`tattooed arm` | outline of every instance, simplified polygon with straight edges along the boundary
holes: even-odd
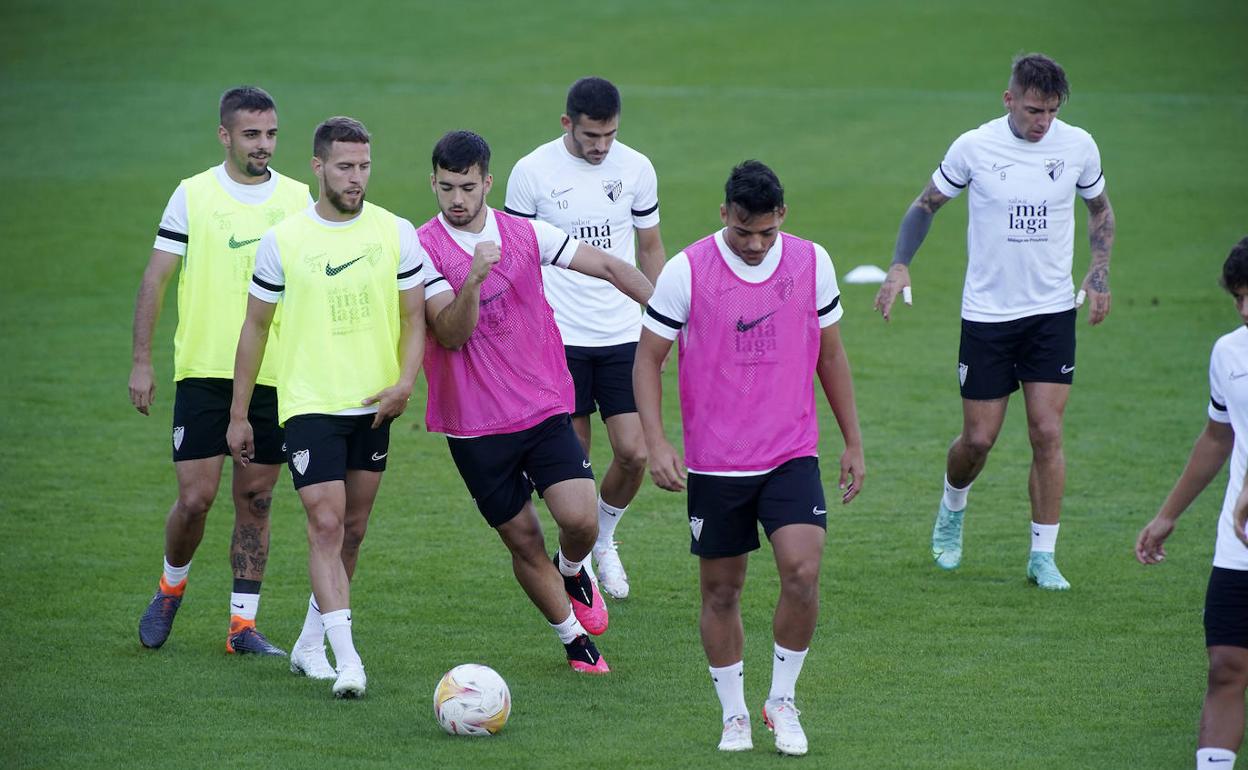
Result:
[[[893,261],[887,276],[875,299],[874,306],[882,315],[885,320],[889,320],[892,305],[903,288],[910,285],[908,266],[925,238],[935,214],[950,198],[939,191],[933,182],[929,181],[926,187],[911,205],[902,220],[896,242]]]
[[[1107,195],[1103,193],[1097,197],[1085,200],[1089,213],[1088,225],[1091,250],[1091,264],[1081,287],[1087,294],[1087,299],[1091,301],[1089,324],[1096,325],[1103,321],[1109,313],[1111,302],[1109,283],[1109,265],[1112,247],[1115,235],[1115,220],[1113,210]]]

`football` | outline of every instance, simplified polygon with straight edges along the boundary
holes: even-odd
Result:
[[[488,666],[476,664],[463,664],[453,668],[442,677],[435,690],[433,707],[436,720],[448,734],[478,736],[493,735],[499,732],[507,722],[511,707],[511,700],[508,686],[501,676]]]

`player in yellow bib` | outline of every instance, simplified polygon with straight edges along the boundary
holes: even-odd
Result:
[[[151,339],[168,282],[180,268],[178,284],[178,322],[174,347],[176,391],[173,412],[173,456],[179,494],[166,519],[164,569],[157,590],[138,624],[141,644],[156,649],[166,641],[185,591],[191,560],[203,536],[206,516],[216,497],[224,463],[234,350],[246,307],[247,290],[261,233],[309,204],[308,186],[271,170],[268,164],[276,145],[277,123],[274,101],[262,88],[243,86],[227,90],[221,99],[218,137],[225,151],[225,162],[181,182],[166,207],[136,301],[130,398],[137,411],[148,415],[156,390],[151,359]],[[235,465],[232,483],[235,519],[230,558],[234,578],[226,652],[285,655],[254,628],[261,585],[267,560],[272,490],[284,458],[282,430],[278,427],[274,362],[266,360],[251,407],[259,438],[255,464],[245,468]]]
[[[323,122],[315,132],[312,166],[321,187],[317,203],[265,233],[258,250],[245,321],[237,346],[228,442],[235,459],[246,466],[260,450],[246,408],[267,352],[276,359],[280,418],[285,428],[292,479],[308,514],[309,571],[313,593],[303,630],[291,651],[291,670],[314,679],[336,679],[331,691],[338,697],[361,697],[366,691],[364,667],[351,639],[350,583],[388,456],[389,423],[404,412],[415,383],[425,345],[425,271],[411,223],[363,200],[371,170],[370,137],[364,126],[351,118],[337,117]],[[274,346],[267,342],[278,299],[282,302],[282,327]],[[338,668],[330,667],[323,644],[327,636]]]

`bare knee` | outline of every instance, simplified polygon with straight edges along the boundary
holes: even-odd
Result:
[[[243,514],[260,521],[267,526],[267,522],[272,504],[272,487],[255,485],[242,490],[236,501],[238,514]]]
[[[716,614],[732,613],[738,611],[742,587],[742,583],[737,581],[704,581],[702,588],[702,601],[704,609]]]
[[[343,534],[343,542],[342,549],[344,552],[351,551],[358,551],[365,537],[367,527],[366,523],[362,525],[353,525],[345,528]]]
[[[614,461],[619,467],[621,471],[630,476],[640,476],[644,474],[648,460],[647,450],[644,444],[624,446],[614,455]]]
[[[964,432],[960,438],[960,443],[963,451],[971,456],[975,461],[981,461],[986,458],[995,443],[996,433],[979,430],[971,430]]]
[[[780,578],[781,584],[781,592],[787,597],[797,601],[808,602],[814,599],[818,595],[819,563],[815,562],[804,562],[785,567],[781,572]]]
[[[566,517],[559,524],[561,538],[566,543],[591,544],[596,541],[598,534],[598,522],[596,516],[578,516],[570,520]]]
[[[543,535],[536,521],[520,523],[514,519],[503,526],[507,529],[499,529],[499,534],[515,560],[531,563],[535,563],[548,559]]]
[[[336,548],[341,548],[344,538],[344,531],[342,523],[332,510],[308,511],[308,537],[310,546],[317,549]]]
[[[191,485],[179,490],[177,505],[178,511],[185,517],[192,520],[203,519],[212,507],[216,494],[216,489],[203,485]]]
[[[1060,417],[1054,417],[1029,422],[1029,436],[1033,451],[1037,455],[1052,455],[1061,451],[1062,445],[1062,423]]]
[[[1242,692],[1248,685],[1248,654],[1237,648],[1231,651],[1222,650],[1211,648],[1209,655],[1208,685],[1210,690],[1232,688]]]

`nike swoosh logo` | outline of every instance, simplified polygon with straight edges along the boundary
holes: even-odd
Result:
[[[232,234],[228,242],[229,249],[238,249],[250,244],[258,242],[262,238],[255,238],[242,241],[237,241]]]
[[[1231,380],[1236,380],[1248,375],[1248,372],[1232,372],[1229,376]]]
[[[775,656],[779,661],[783,662],[787,659],[785,657],[780,655],[781,654],[776,653]]]
[[[489,303],[500,297],[500,296],[506,292],[506,289],[499,291],[492,295],[487,298],[482,298],[480,301],[480,305],[484,305]]]
[[[587,469],[591,467],[591,463],[587,460],[586,460],[584,461],[583,462],[583,467]]]
[[[389,453],[378,453],[374,452],[371,457],[372,461],[379,461],[387,457]]]
[[[992,167],[992,171],[999,171],[1012,166],[1016,164],[1013,163],[1003,164],[994,163]]]
[[[736,330],[743,333],[753,328],[771,316],[775,314],[776,311],[772,311],[748,323],[744,321],[743,317],[739,317],[736,326]]]
[[[325,270],[325,274],[331,277],[336,275],[365,257],[361,256],[335,267],[333,266],[327,261]]]
[[[1067,374],[1073,372],[1076,367],[1072,365],[1068,366],[1063,365],[1060,369],[1061,374]]]
[[[827,513],[826,509],[820,509],[816,506],[812,508],[812,513],[815,515],[824,515]]]
[[[563,190],[557,191],[553,189],[550,194],[552,198],[556,198],[560,197],[575,188],[569,187]]]
[[[244,605],[243,604],[231,603],[234,608],[243,609],[244,609]]]
[[[1032,531],[1033,536],[1039,536],[1040,534],[1040,532],[1038,530],[1034,529]]]

